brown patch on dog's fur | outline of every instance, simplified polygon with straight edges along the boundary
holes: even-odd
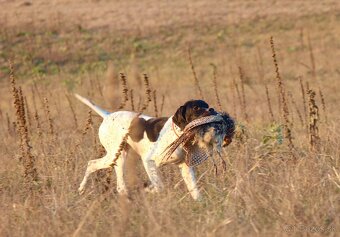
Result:
[[[132,120],[130,128],[130,135],[131,139],[135,142],[138,142],[143,139],[145,131],[149,140],[149,141],[153,142],[157,141],[160,132],[168,119],[167,117],[162,117],[160,118],[154,118],[147,120],[143,118],[136,118]]]
[[[160,132],[164,126],[164,125],[168,119],[168,117],[162,117],[160,118],[153,118],[146,121],[146,131],[148,138],[151,142],[153,142],[157,141]]]
[[[142,118],[137,117],[132,120],[129,131],[129,135],[134,142],[138,142],[143,139],[144,135],[145,128],[146,124],[146,120]]]

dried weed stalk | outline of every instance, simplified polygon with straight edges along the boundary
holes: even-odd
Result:
[[[299,77],[300,86],[302,98],[303,103],[304,115],[305,120],[307,117],[307,110],[306,99],[306,95],[305,97],[306,92],[304,88],[302,77]]]
[[[160,110],[160,114],[162,114],[164,106],[165,98],[165,97],[166,96],[162,95],[161,105]]]
[[[238,70],[239,68],[239,74],[241,85],[242,100],[241,103],[243,113],[245,121],[249,122],[248,118],[246,102],[246,99],[244,85],[244,74],[242,69],[239,65]]]
[[[109,62],[106,74],[106,78],[104,84],[103,91],[105,99],[109,106],[113,108],[116,107],[117,96],[115,92],[115,89],[119,87],[119,81],[114,66],[112,62]]]
[[[294,98],[292,93],[288,93],[288,94],[295,109],[301,124],[301,126],[304,126],[304,121],[301,113]]]
[[[235,119],[237,118],[236,111],[236,93],[235,95],[236,87],[235,85],[236,83],[233,76],[232,75],[232,70],[230,66],[229,69],[230,73],[233,78],[233,80],[231,84],[232,101],[232,112],[234,117],[235,115]]]
[[[240,105],[242,105],[242,100],[240,91],[237,83],[235,79],[235,77],[233,77],[233,88],[236,93],[238,100]],[[236,117],[236,100],[234,97],[234,102],[235,100],[233,107],[234,105],[234,113]]]
[[[149,105],[149,104],[151,101],[151,92],[149,80],[147,74],[144,74],[144,78],[145,92],[145,97],[146,95],[144,103],[141,109],[140,108],[140,112],[142,112],[146,110]]]
[[[12,133],[12,128],[10,119],[8,113],[6,113],[7,128],[9,134],[11,135]]]
[[[200,86],[199,82],[195,69],[194,65],[192,60],[191,49],[192,48],[188,47],[188,57],[192,72],[194,78],[194,82],[196,86],[199,93],[200,98],[204,99],[202,90]]]
[[[37,111],[35,111],[34,119],[35,119],[37,133],[39,138],[41,138],[42,138],[42,131],[40,121],[39,116]],[[42,144],[42,140],[40,139],[40,140]]]
[[[317,77],[316,76],[316,68],[315,59],[313,51],[313,49],[310,38],[309,33],[308,35],[308,47],[310,55],[311,67],[313,79],[316,81]]]
[[[50,110],[49,106],[49,102],[47,98],[45,96],[44,101],[44,105],[45,113],[48,123],[49,129],[49,133],[53,138],[54,134],[54,130],[53,119],[52,119]]]
[[[271,122],[274,122],[274,115],[272,110],[271,101],[269,94],[268,86],[266,84],[265,86],[266,96],[268,108],[271,119]]]
[[[67,99],[69,106],[73,116],[74,123],[76,128],[78,128],[78,122],[75,111],[70,98],[68,94],[67,96],[66,92],[65,95]]]
[[[20,142],[21,160],[24,167],[24,178],[26,183],[25,188],[26,186],[31,193],[34,189],[34,185],[39,179],[37,170],[35,164],[35,157],[32,155],[31,150],[32,148],[30,144],[30,140],[28,132],[27,123],[25,115],[25,109],[23,96],[21,88],[18,89],[16,86],[16,83],[14,75],[14,70],[11,62],[9,60],[10,74],[10,78],[12,91],[12,95],[14,100],[14,107],[16,111],[16,121],[17,131],[20,136]]]
[[[312,151],[316,151],[319,149],[320,141],[318,124],[319,118],[319,110],[317,104],[316,106],[315,97],[315,93],[313,90],[309,90],[308,92],[309,98],[309,134],[310,148]]]
[[[155,117],[158,117],[158,112],[157,99],[157,95],[156,90],[153,90],[153,97],[154,107]]]
[[[133,89],[131,89],[130,92],[130,96],[131,110],[134,111],[135,109],[134,102],[134,98]]]
[[[265,73],[263,59],[261,49],[258,45],[256,48],[257,49],[257,53],[256,62],[257,60],[256,66],[260,81],[264,81],[264,77]]]
[[[92,110],[90,110],[89,109],[87,118],[82,134],[84,135],[82,136],[86,135],[89,129],[92,128],[93,124],[92,115]]]
[[[326,106],[324,97],[321,89],[319,87],[319,93],[321,101],[323,113],[325,118],[326,124],[328,121],[328,119],[326,110]]]
[[[43,104],[43,101],[42,96],[40,92],[36,83],[36,81],[33,81],[34,89],[36,93],[33,92],[33,95],[37,94],[38,96],[38,98],[41,104]],[[35,104],[34,102],[34,106],[37,106]]]
[[[279,92],[279,98],[281,102],[282,106],[283,117],[284,121],[285,137],[288,141],[288,145],[290,149],[293,149],[294,147],[292,140],[291,124],[289,120],[289,111],[287,103],[286,96],[285,87],[282,79],[280,75],[278,64],[276,56],[275,46],[274,41],[272,36],[270,39],[270,43],[272,51],[272,56],[275,69],[277,82]]]
[[[220,111],[222,111],[222,108],[220,99],[217,86],[217,69],[216,65],[212,64],[211,64],[213,68],[213,85],[214,91],[216,102]]]
[[[31,128],[32,120],[30,110],[28,104],[27,99],[28,98],[24,97],[24,103],[26,107],[26,110],[27,120],[29,130]]]
[[[126,106],[126,102],[127,102],[129,98],[128,93],[127,83],[126,76],[125,77],[124,73],[120,73],[120,79],[122,87],[122,100],[120,106],[118,108],[119,110],[124,108]]]
[[[104,98],[103,91],[103,87],[100,81],[98,76],[96,74],[95,79],[95,80],[97,87],[97,91],[99,91],[99,95],[100,94],[102,98]]]

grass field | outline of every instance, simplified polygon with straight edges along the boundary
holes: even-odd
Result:
[[[0,145],[0,236],[337,236],[340,231],[340,141],[339,129],[340,25],[340,3],[334,0],[316,1],[263,1],[222,1],[212,0],[164,1],[148,0],[114,1],[102,0],[18,1],[0,0],[0,134],[2,141]],[[145,113],[155,116],[170,116],[187,100],[202,97],[211,105],[229,113],[237,120],[238,128],[234,142],[224,150],[224,158],[228,165],[225,172],[220,165],[216,176],[210,160],[198,167],[199,186],[204,197],[201,202],[193,202],[182,180],[177,167],[171,165],[160,168],[166,189],[158,195],[143,192],[143,185],[148,179],[136,154],[129,154],[127,178],[130,192],[129,199],[119,196],[115,190],[115,177],[110,169],[93,174],[84,195],[78,195],[77,189],[89,160],[99,158],[103,153],[97,134],[101,119],[71,95],[75,92],[87,97],[109,111],[116,111],[124,97],[118,73],[123,73],[127,76],[128,98],[124,110],[139,109],[146,97],[142,74],[149,75],[152,99]],[[278,69],[274,64],[272,47],[274,46]],[[192,67],[197,75],[198,83],[194,79]],[[11,73],[9,59],[14,67]],[[197,86],[203,90],[201,97]]]

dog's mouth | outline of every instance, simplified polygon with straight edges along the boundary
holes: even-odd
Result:
[[[201,117],[207,117],[205,116],[215,115],[210,111],[209,110],[204,112],[203,113]]]

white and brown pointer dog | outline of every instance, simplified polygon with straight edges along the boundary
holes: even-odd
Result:
[[[127,141],[129,147],[139,154],[142,160],[144,167],[151,182],[151,186],[147,190],[154,192],[158,192],[163,188],[163,184],[158,174],[157,167],[163,164],[163,151],[174,141],[181,135],[183,130],[187,124],[196,119],[204,116],[215,115],[218,113],[205,102],[201,100],[192,100],[179,107],[174,115],[168,118],[154,118],[143,114],[137,117],[137,113],[128,111],[119,111],[110,113],[102,109],[87,99],[79,95],[75,94],[76,98],[91,108],[103,118],[103,121],[99,128],[99,138],[107,153],[103,158],[89,161],[84,177],[78,190],[81,195],[84,192],[86,184],[90,174],[100,169],[109,168],[112,164],[121,142],[126,133],[130,130],[130,134]],[[197,185],[193,168],[189,166],[184,162],[178,164],[182,176],[193,199],[200,199],[200,194]],[[127,194],[127,189],[124,180],[124,166],[127,154],[127,150],[123,150],[114,167],[117,178],[117,191],[121,194]],[[185,152],[180,146],[172,155],[171,160],[184,161]]]

